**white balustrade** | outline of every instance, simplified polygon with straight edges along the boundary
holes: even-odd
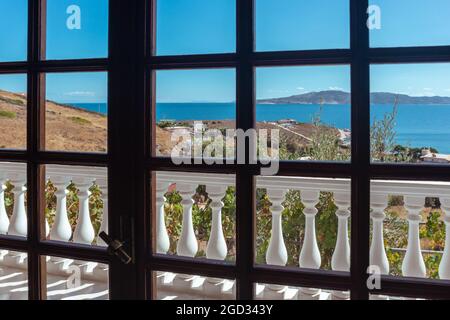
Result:
[[[446,231],[445,246],[443,256],[442,256],[439,268],[439,275],[440,279],[450,280],[450,198],[440,198],[441,202],[442,208],[444,212],[444,220]]]
[[[272,216],[272,227],[271,236],[266,254],[266,263],[270,265],[285,266],[288,260],[288,255],[286,247],[284,240],[282,228],[282,213],[284,209],[281,203],[285,200],[286,190],[267,189],[267,194],[272,204],[270,208]],[[268,288],[274,291],[280,291],[284,290],[287,286],[277,285],[268,285]]]
[[[5,235],[7,234],[10,222],[9,223],[9,218],[7,214],[5,203],[5,197],[6,183],[8,178],[7,177],[4,173],[0,172],[0,234]]]
[[[426,268],[422,254],[419,235],[419,224],[421,221],[420,213],[423,208],[425,200],[425,197],[421,196],[406,196],[404,199],[405,207],[408,211],[407,219],[409,224],[408,233],[408,241],[407,250],[402,265],[402,275],[410,277],[426,277]]]
[[[305,207],[303,213],[305,216],[305,222],[304,239],[303,244],[300,255],[300,259],[299,264],[301,268],[319,269],[321,265],[321,258],[319,249],[317,241],[315,225],[315,218],[318,212],[316,206],[319,202],[320,192],[315,190],[301,190],[301,200]]]
[[[389,274],[389,263],[386,252],[384,242],[383,227],[383,223],[386,216],[384,211],[387,206],[388,202],[388,194],[378,194],[372,193],[371,198],[371,206],[372,210],[371,214],[372,224],[372,238],[370,250],[370,265],[375,266],[379,268],[381,274],[385,275]]]
[[[267,194],[273,206],[270,207],[272,215],[272,230],[268,248],[266,254],[266,260],[267,264],[281,266],[285,266],[287,262],[288,256],[286,247],[283,236],[282,225],[282,219],[281,215],[284,208],[282,205],[282,203],[285,199],[286,190],[267,189]]]
[[[14,187],[12,191],[14,194],[14,207],[9,226],[8,231],[8,235],[26,237],[27,235],[27,215],[25,207],[25,194],[27,189],[25,185],[26,183],[26,173],[17,173],[12,175],[10,181]]]
[[[97,183],[99,187],[102,194],[101,196],[103,204],[103,210],[102,219],[99,231],[99,233],[103,232],[108,233],[109,216],[108,189],[108,182],[106,178],[105,176],[105,178],[97,179],[96,183]],[[107,245],[99,236],[97,239],[97,244],[101,246],[107,246]]]
[[[210,237],[207,245],[206,254],[207,259],[222,260],[226,258],[228,249],[226,243],[222,225],[222,209],[225,204],[221,201],[225,195],[228,186],[212,185],[207,185],[206,190],[211,201],[210,206],[212,210],[212,219]]]
[[[350,248],[348,228],[348,220],[350,216],[350,212],[349,208],[351,203],[350,194],[349,192],[334,192],[334,200],[337,207],[336,215],[338,219],[338,225],[336,245],[332,257],[331,266],[333,270],[337,271],[346,272],[350,272]],[[341,299],[349,299],[351,293],[347,291],[332,291],[332,298]]]
[[[157,172],[156,177],[156,218],[157,252],[164,254],[168,252],[170,244],[164,219],[164,204],[165,200],[164,195],[167,191],[168,186],[173,185],[182,198],[183,215],[181,235],[177,243],[177,255],[194,258],[198,251],[198,243],[196,237],[192,219],[192,207],[194,204],[193,198],[199,185],[204,185],[211,201],[210,205],[212,212],[211,230],[206,249],[206,255],[207,259],[222,260],[226,258],[228,250],[223,230],[222,221],[222,209],[224,205],[222,201],[226,193],[228,187],[235,185],[235,179],[233,175],[200,174],[188,173]],[[215,279],[209,279],[214,282]]]
[[[156,216],[156,252],[159,254],[167,254],[169,250],[170,246],[170,241],[167,229],[165,222],[165,203],[166,199],[164,196],[168,189],[169,183],[162,181],[156,181],[156,211],[157,209]]]
[[[102,192],[103,210],[102,221],[101,226],[99,231],[107,231],[108,219],[108,201],[107,172],[106,168],[75,166],[45,165],[46,171],[47,179],[51,181],[57,189],[56,193],[57,203],[55,214],[55,219],[50,232],[49,239],[57,241],[68,241],[72,238],[73,242],[84,244],[92,244],[96,236],[94,228],[91,219],[89,205],[89,201],[91,193],[89,190],[95,182]],[[72,229],[67,212],[67,188],[72,182],[78,190],[79,208],[75,229],[72,236]],[[100,238],[97,244],[105,245]]]
[[[73,237],[73,241],[79,243],[90,245],[95,238],[95,231],[91,220],[89,206],[89,198],[91,194],[90,190],[89,190],[92,186],[92,182],[90,179],[82,178],[78,178],[73,181],[77,186],[79,190],[78,194],[79,204],[79,211],[76,226]]]
[[[197,253],[198,249],[198,245],[193,225],[192,209],[194,204],[194,200],[192,199],[196,192],[196,187],[194,184],[182,183],[177,183],[176,187],[182,199],[181,203],[183,208],[182,228],[180,238],[177,245],[177,254],[180,256],[190,257],[194,258]]]
[[[348,272],[350,269],[350,246],[348,232],[348,220],[350,216],[350,211],[349,209],[351,200],[349,192],[344,193],[342,192],[335,192],[334,197],[335,203],[338,208],[336,212],[336,216],[338,217],[338,225],[336,246],[332,258],[331,265],[333,270],[338,271],[343,271]]]
[[[70,177],[62,176],[48,176],[49,180],[51,180],[56,189],[55,195],[56,197],[56,208],[54,222],[50,232],[50,239],[57,241],[69,241],[72,235],[72,227],[69,220],[67,210],[67,196],[68,192],[67,187],[70,183]]]

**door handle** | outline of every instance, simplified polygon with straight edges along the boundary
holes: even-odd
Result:
[[[128,253],[127,253],[123,247],[124,243],[120,241],[116,240],[113,240],[108,234],[103,231],[99,234],[99,236],[108,246],[108,253],[111,255],[118,257],[120,261],[126,265],[131,263],[132,259]]]

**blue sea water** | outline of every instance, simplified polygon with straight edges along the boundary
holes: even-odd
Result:
[[[399,105],[395,128],[397,144],[413,147],[435,147],[439,152],[450,154],[450,105]],[[235,104],[231,103],[158,103],[156,110],[156,120],[175,120],[179,121],[188,120],[235,120]],[[275,121],[283,119],[292,119],[302,122],[310,123],[314,117],[321,109],[321,105],[304,105],[282,104],[275,105],[265,104],[257,104],[257,121]],[[342,129],[350,129],[350,105],[322,105],[321,122]],[[386,113],[392,112],[393,107],[389,105],[371,105],[371,119],[381,120]],[[107,110],[106,104],[76,104],[77,107],[106,114]]]

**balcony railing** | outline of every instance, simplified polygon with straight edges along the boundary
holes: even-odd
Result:
[[[333,196],[338,224],[336,242],[331,261],[332,270],[346,272],[350,271],[350,241],[348,228],[351,202],[350,189],[350,180],[339,179],[285,177],[257,177],[256,182],[257,188],[266,190],[271,206],[272,230],[265,257],[267,264],[284,267],[289,259],[283,234],[282,213],[285,209],[283,205],[288,191],[299,190],[305,218],[304,236],[298,263],[301,268],[320,269],[322,261],[316,231],[316,214],[321,192],[331,192]],[[427,197],[439,198],[446,228],[446,242],[439,268],[439,278],[450,280],[450,184],[437,182],[399,181],[371,181],[371,200],[372,238],[370,250],[370,263],[379,267],[382,274],[388,274],[390,268],[385,247],[383,223],[386,217],[385,210],[388,206],[388,197],[395,195],[403,196],[408,220],[408,243],[402,265],[403,276],[412,277],[425,277],[427,272],[422,254],[419,233],[420,215]],[[181,197],[182,215],[181,233],[176,243],[176,255],[195,258],[199,250],[199,244],[194,227],[192,212],[197,188],[201,185],[206,187],[212,213],[210,234],[205,250],[207,259],[225,260],[229,254],[223,230],[222,219],[223,200],[229,187],[235,185],[235,175],[228,175],[158,172],[156,176],[156,240],[158,254],[168,254],[170,245],[170,239],[165,220],[165,194],[175,189]],[[46,175],[56,188],[56,211],[53,225],[47,228],[48,240],[73,241],[85,244],[93,244],[97,236],[90,219],[89,204],[89,189],[95,183],[101,189],[104,209],[107,213],[107,174],[105,169],[97,168],[55,166],[47,165]],[[49,297],[82,298],[104,298],[107,293],[107,266],[94,263],[84,263],[67,259],[47,258],[47,270],[49,277]],[[0,192],[0,232],[5,235],[27,236],[27,219],[25,207],[26,171],[25,165],[4,163],[0,167],[0,181],[3,187]],[[157,294],[160,299],[192,298],[231,299],[235,297],[235,281],[157,272]],[[0,267],[4,272],[0,277],[0,293],[4,297],[14,298],[21,294],[26,296],[26,254],[3,250],[0,256]],[[349,292],[325,292],[318,289],[285,287],[261,283],[255,287],[256,298],[285,299],[348,299]],[[77,222],[72,226],[67,216],[66,189],[73,182],[78,189],[79,210]],[[10,219],[5,211],[4,192],[7,181],[13,185],[14,207]],[[67,284],[67,279],[78,267],[80,271],[82,289],[58,288]],[[101,230],[107,230],[107,215],[103,214]]]

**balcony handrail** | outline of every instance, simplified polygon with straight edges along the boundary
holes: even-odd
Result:
[[[371,193],[376,194],[382,194],[410,196],[440,197],[450,197],[450,182],[424,181],[409,181],[387,180],[372,180],[371,183]]]
[[[93,181],[101,180],[105,180],[107,177],[107,168],[101,167],[93,167],[75,166],[53,165],[45,165],[46,177],[47,179],[51,179],[51,177],[56,177],[56,176],[60,177],[79,178],[87,178]]]

